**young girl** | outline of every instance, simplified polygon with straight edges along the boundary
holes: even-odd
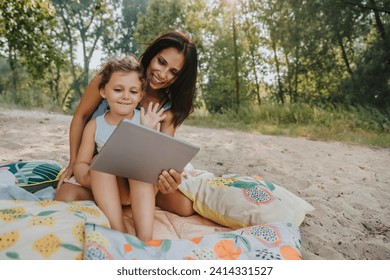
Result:
[[[123,179],[113,175],[89,169],[95,150],[95,146],[98,153],[122,119],[128,119],[137,124],[141,124],[153,129],[157,129],[157,125],[166,117],[163,110],[158,110],[160,104],[153,105],[151,101],[146,112],[143,107],[140,111],[136,109],[144,94],[146,86],[146,80],[142,66],[135,57],[129,56],[119,60],[112,60],[106,63],[100,72],[101,79],[99,85],[100,94],[107,102],[110,109],[102,115],[89,121],[85,127],[75,165],[74,174],[78,182],[83,186],[91,188],[93,196],[97,204],[107,217],[113,229],[125,232],[125,227],[122,216],[122,205],[131,203],[137,237],[144,241],[152,239],[155,201],[155,190],[152,184],[142,182],[128,178],[128,185]]]

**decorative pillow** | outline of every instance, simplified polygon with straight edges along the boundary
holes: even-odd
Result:
[[[301,259],[301,243],[299,230],[291,224],[266,224],[249,227],[229,232],[209,235],[188,239],[173,240],[169,239],[161,240],[152,240],[145,243],[134,236],[92,224],[87,224],[85,230],[86,239],[84,250],[84,259],[91,260],[102,260],[106,259],[125,260],[141,259],[146,260],[192,260],[197,259],[208,260],[212,259],[229,260],[243,259],[260,260],[266,259],[273,260],[293,259],[297,260]]]
[[[51,160],[38,160],[36,161],[23,161],[11,163],[5,165],[1,165],[0,169],[5,170],[6,168],[10,172],[15,176],[17,181],[16,185],[23,188],[28,191],[32,193],[50,186],[55,188],[58,182],[59,178],[61,174],[62,168],[61,164]]]
[[[291,223],[297,227],[302,223],[306,214],[314,210],[310,204],[282,187],[256,176],[229,176],[225,177],[217,177],[208,179],[194,178],[186,180],[180,185],[179,190],[193,201],[193,208],[199,214],[219,224],[235,229],[259,224],[284,222]]]
[[[82,201],[70,203],[46,200],[37,202],[31,201],[2,200],[0,208],[0,259],[10,259],[35,260],[54,259],[58,260],[75,259],[83,259],[82,252],[85,237],[84,232],[86,222],[107,226],[108,220],[101,210],[91,201]]]

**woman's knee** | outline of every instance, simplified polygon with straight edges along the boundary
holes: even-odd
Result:
[[[177,215],[184,217],[187,217],[192,215],[196,213],[195,212],[193,209],[193,203],[189,199],[185,201],[184,201],[179,205],[177,205],[176,211],[175,211]]]
[[[93,200],[93,196],[91,191],[81,186],[79,186],[69,183],[63,183],[56,192],[54,199],[55,200],[67,202],[75,201],[80,200]]]
[[[165,195],[159,192],[156,197],[156,206],[160,207],[161,209],[178,215],[183,217],[187,217],[192,215],[196,212],[193,209],[193,202],[181,193],[178,191],[174,192],[176,193],[170,194],[165,194]]]

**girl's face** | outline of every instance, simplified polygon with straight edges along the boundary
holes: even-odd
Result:
[[[143,97],[142,84],[139,78],[139,74],[136,72],[118,72],[113,72],[109,81],[103,88],[104,89],[100,89],[100,93],[103,98],[106,98],[110,108],[110,111],[116,114],[124,116],[132,113],[142,98]]]
[[[171,84],[175,81],[183,67],[185,61],[183,53],[178,51],[176,48],[171,47],[162,50],[152,59],[148,67],[146,72],[149,85],[152,89],[156,90],[168,87]]]

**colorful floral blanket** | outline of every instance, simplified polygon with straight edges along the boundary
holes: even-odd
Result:
[[[22,259],[26,260],[47,259],[63,260],[68,259],[196,259],[301,259],[300,250],[301,243],[299,231],[294,225],[288,223],[270,224],[259,225],[235,230],[220,226],[198,215],[185,218],[160,210],[156,212],[156,223],[155,235],[158,239],[143,243],[133,235],[125,234],[110,229],[107,219],[93,201],[82,201],[69,203],[46,200],[37,201],[0,200],[0,259]],[[125,212],[128,226],[131,227],[131,212],[128,208]]]
[[[267,259],[301,259],[301,241],[298,227],[307,213],[315,209],[311,205],[282,187],[255,176],[241,176],[215,177],[211,174],[191,169],[179,189],[192,200],[197,214],[190,217],[180,217],[174,214],[157,209],[155,215],[154,240],[144,243],[134,236],[135,231],[130,207],[124,208],[124,218],[128,235],[111,229],[107,218],[93,201],[82,201],[67,203],[44,198],[40,192],[48,189],[30,191],[20,185],[15,185],[21,180],[16,180],[8,165],[0,170],[4,180],[0,180],[0,259],[20,259],[24,260],[47,259],[65,260],[70,259],[164,259],[172,260],[209,259],[250,259],[254,260]],[[14,171],[24,175],[39,176],[41,182],[48,179],[27,164],[17,165]],[[60,169],[50,180],[57,178]],[[46,168],[46,162],[39,169]]]
[[[283,260],[292,259],[297,260],[301,259],[300,251],[301,245],[300,237],[298,229],[291,224],[268,224],[249,227],[233,231],[196,237],[188,239],[171,240],[173,239],[153,240],[145,243],[133,236],[92,224],[87,224],[85,233],[86,237],[84,251],[84,259],[91,260],[117,259],[126,260],[138,259],[145,260],[233,260],[244,259],[249,260]]]

